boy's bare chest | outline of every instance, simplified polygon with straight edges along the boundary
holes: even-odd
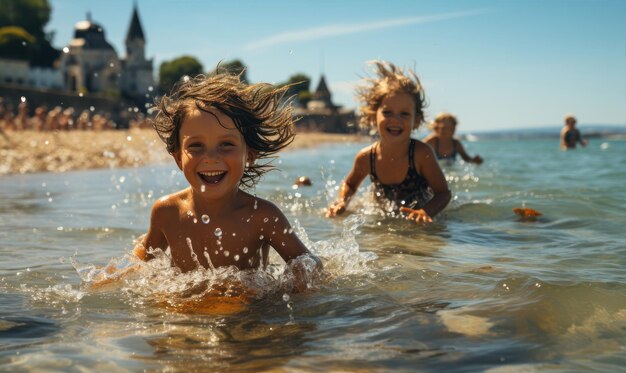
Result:
[[[248,224],[244,221],[213,221],[208,223],[192,218],[166,228],[164,232],[170,247],[173,263],[184,271],[196,268],[198,263],[207,268],[233,265],[241,269],[258,267],[261,248],[265,240],[263,227],[259,228],[254,224]]]

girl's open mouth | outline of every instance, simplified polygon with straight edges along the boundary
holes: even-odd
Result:
[[[390,128],[388,126],[387,131],[387,132],[393,135],[398,135],[402,134],[403,130],[402,128],[396,128],[398,127]]]
[[[223,179],[227,172],[225,171],[208,171],[206,172],[200,172],[198,173],[199,177],[203,180],[208,184],[217,184]]]

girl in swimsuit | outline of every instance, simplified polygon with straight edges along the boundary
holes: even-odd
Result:
[[[402,212],[407,219],[419,222],[432,222],[432,218],[448,204],[451,194],[443,173],[430,146],[410,138],[411,133],[423,120],[423,110],[425,101],[424,92],[418,77],[411,71],[405,72],[389,62],[373,61],[376,78],[366,79],[366,85],[357,89],[357,97],[363,104],[361,108],[361,124],[376,127],[380,140],[375,143],[360,150],[355,157],[354,165],[341,185],[338,198],[327,210],[327,216],[331,217],[343,213],[363,180],[369,175],[372,183],[372,190],[376,199],[380,202],[392,205],[394,209]]]
[[[459,140],[453,137],[456,129],[457,121],[456,117],[448,113],[440,113],[431,124],[430,126],[434,133],[424,139],[424,142],[431,146],[439,160],[447,160],[452,161],[456,160],[457,153],[465,162],[481,164],[484,160],[479,156],[470,157]]]

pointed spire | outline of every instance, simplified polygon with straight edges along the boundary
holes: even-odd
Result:
[[[86,20],[90,22],[92,21],[91,14],[91,12],[89,11],[87,11],[86,16]]]
[[[129,29],[126,38],[126,42],[131,40],[138,39],[145,40],[144,34],[138,14],[137,5],[135,1],[133,11],[133,12]]]
[[[331,94],[329,90],[323,74],[322,74],[320,78],[320,81],[316,90],[313,96],[313,99],[319,100],[330,103],[331,101]]]

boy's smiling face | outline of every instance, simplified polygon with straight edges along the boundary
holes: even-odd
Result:
[[[246,163],[248,159],[252,160],[251,155],[241,134],[230,117],[214,109],[206,112],[195,108],[182,123],[179,136],[181,145],[174,157],[179,167],[183,172],[192,189],[210,198],[219,198],[236,191],[243,174]]]

